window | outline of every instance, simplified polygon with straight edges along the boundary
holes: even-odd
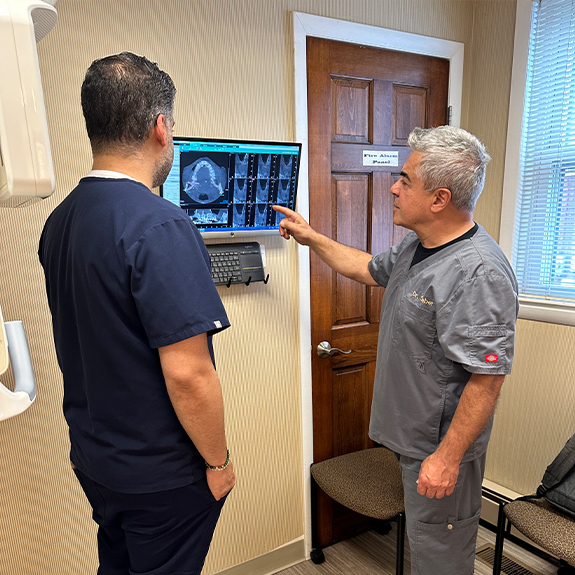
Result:
[[[509,255],[518,279],[521,305],[520,317],[575,325],[575,0],[537,0],[528,3],[518,1],[518,26],[520,26],[520,11],[529,7],[531,18],[523,20],[523,28],[528,21],[526,58],[521,62],[520,50],[525,48],[525,41],[521,42],[521,29],[516,36],[516,42],[513,80],[508,137],[508,156],[502,223],[502,245]],[[511,111],[518,101],[523,101],[520,135],[515,132]],[[505,212],[506,196],[514,195],[514,219],[511,227]],[[512,171],[514,153],[519,158],[514,181],[508,182],[508,171]],[[518,98],[520,81],[517,76],[523,78],[523,98]],[[514,139],[519,141],[518,145],[509,142]]]

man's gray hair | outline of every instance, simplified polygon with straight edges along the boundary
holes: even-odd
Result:
[[[419,152],[422,156],[417,171],[417,176],[422,180],[425,190],[430,192],[439,188],[446,188],[450,190],[453,204],[458,210],[471,213],[484,186],[486,166],[491,159],[484,146],[478,138],[463,129],[451,126],[441,126],[429,129],[415,128],[409,136],[408,144],[413,152]]]

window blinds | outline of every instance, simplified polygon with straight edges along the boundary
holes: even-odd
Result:
[[[521,145],[520,176],[515,224],[513,257],[520,293],[523,297],[575,304],[575,16],[575,0],[538,0],[534,2],[529,52]]]

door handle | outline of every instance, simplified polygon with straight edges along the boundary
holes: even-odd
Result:
[[[329,342],[323,340],[317,347],[317,353],[320,358],[327,358],[328,356],[332,356],[336,353],[347,354],[351,354],[352,350],[343,351],[343,350],[336,348],[332,348]]]

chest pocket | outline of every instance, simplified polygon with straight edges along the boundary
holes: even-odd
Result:
[[[407,296],[402,298],[395,320],[393,341],[396,351],[414,361],[421,372],[425,372],[425,362],[431,358],[432,347],[436,336],[435,313],[431,306],[416,299],[411,296]]]

